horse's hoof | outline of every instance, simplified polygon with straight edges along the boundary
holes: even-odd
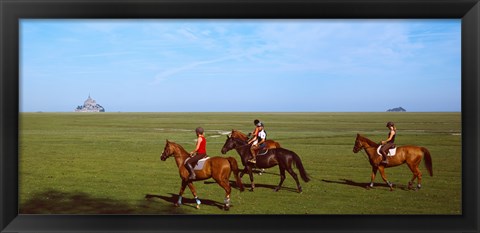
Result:
[[[279,188],[275,188],[274,191],[274,192],[278,192],[280,189]]]
[[[253,189],[249,189],[250,192],[253,192],[255,190]]]
[[[413,183],[409,182],[407,187],[408,189],[409,190],[415,189],[413,187]]]
[[[224,210],[227,211],[229,211],[230,207],[228,206],[224,206]]]
[[[200,209],[200,205],[198,205],[197,204],[196,209]]]
[[[177,203],[174,203],[175,208],[176,207],[177,207],[181,206]]]

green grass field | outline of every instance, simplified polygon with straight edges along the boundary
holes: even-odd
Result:
[[[59,214],[302,214],[462,214],[461,125],[461,113],[193,113],[21,113],[19,132],[19,213]],[[295,181],[288,175],[280,192],[273,192],[273,188],[279,183],[278,167],[269,168],[263,175],[255,175],[256,188],[254,192],[233,190],[231,195],[232,207],[228,212],[221,210],[225,191],[211,179],[195,183],[198,194],[203,203],[200,209],[196,210],[191,192],[187,189],[184,196],[185,205],[177,208],[173,206],[180,188],[180,180],[175,162],[172,158],[160,162],[159,158],[167,139],[177,142],[191,152],[195,144],[195,128],[200,125],[206,129],[207,149],[209,156],[231,156],[241,163],[235,150],[222,155],[220,150],[226,139],[225,134],[235,128],[247,133],[253,129],[252,121],[257,118],[264,122],[269,138],[280,142],[282,146],[299,153],[306,170],[313,180],[307,183],[301,182],[304,192],[300,194],[295,191]],[[432,155],[434,176],[430,178],[422,161],[423,186],[419,191],[407,190],[406,186],[412,175],[406,164],[385,170],[389,180],[395,184],[395,191],[391,192],[378,175],[375,188],[369,190],[364,187],[370,182],[371,168],[363,151],[356,154],[352,152],[356,134],[360,133],[378,143],[389,134],[385,125],[387,121],[394,121],[398,127],[397,145],[417,145],[427,147]],[[241,179],[247,187],[250,183],[247,174]]]

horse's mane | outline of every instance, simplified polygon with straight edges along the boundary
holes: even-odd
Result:
[[[168,144],[174,145],[173,146],[178,148],[181,152],[181,153],[185,154],[189,154],[181,145],[177,143],[172,141],[168,141]]]
[[[243,140],[247,140],[248,138],[248,136],[240,131],[233,129],[232,130],[231,137],[238,138]]]
[[[372,147],[378,147],[379,145],[371,140],[359,134],[358,136],[363,139],[363,140],[367,142],[367,144],[368,144]]]
[[[247,141],[242,139],[231,136],[230,138],[231,138],[235,141],[241,144],[242,146],[247,144]]]

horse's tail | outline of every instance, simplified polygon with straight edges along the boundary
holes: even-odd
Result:
[[[300,158],[296,153],[292,152],[292,156],[294,160],[296,166],[300,172],[300,174],[302,178],[305,182],[309,182],[311,180],[306,172],[304,167]]]
[[[239,176],[239,170],[237,162],[235,158],[231,157],[227,157],[226,159],[227,159],[230,165],[231,169],[233,172],[236,180],[236,184],[240,189],[240,191],[244,191],[244,187],[242,182]]]
[[[432,175],[433,177],[432,162],[431,156],[429,150],[423,147],[421,148],[424,154],[424,162],[427,169],[431,177]]]

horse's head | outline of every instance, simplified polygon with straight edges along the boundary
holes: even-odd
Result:
[[[361,138],[362,138],[360,134],[357,134],[357,135],[353,149],[353,152],[356,153],[357,153],[364,147],[362,143]]]
[[[173,144],[173,143],[167,140],[166,139],[166,144],[160,158],[163,161],[167,160],[166,159],[174,154],[174,149],[172,148]]]
[[[227,139],[221,150],[222,155],[223,154],[225,154],[229,151],[235,148],[236,147],[236,143],[234,138],[230,135],[227,135]]]
[[[246,141],[236,138],[230,135],[227,135],[227,139],[224,145],[221,150],[222,154],[226,154],[229,151],[233,149],[237,149],[241,148],[245,146],[249,146]]]

